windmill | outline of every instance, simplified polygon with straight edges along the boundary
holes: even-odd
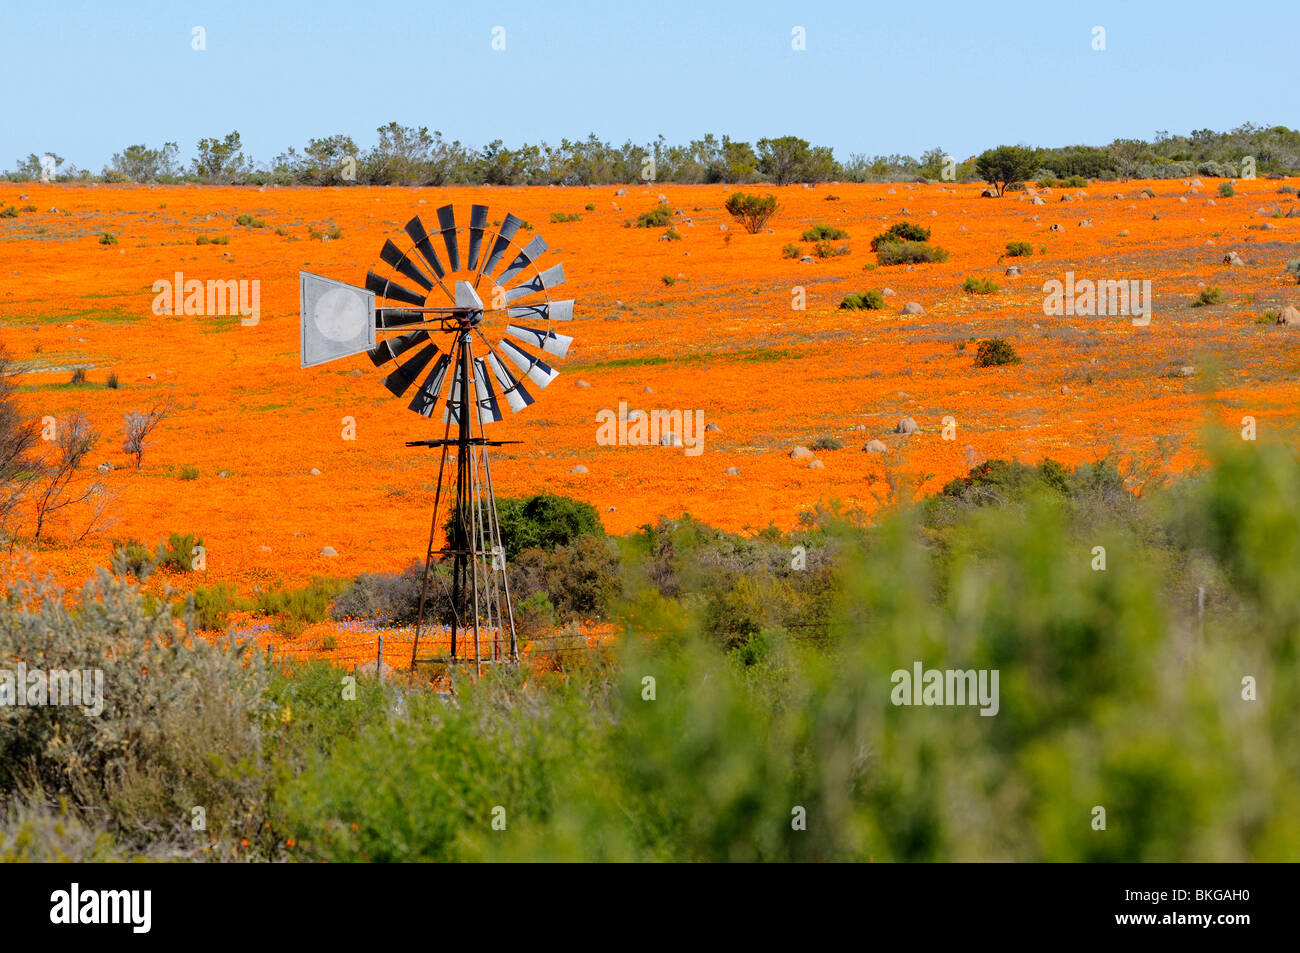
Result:
[[[383,274],[368,270],[364,288],[300,271],[301,364],[304,368],[366,352],[374,366],[388,371],[383,383],[395,397],[407,399],[410,411],[445,424],[442,438],[407,441],[406,445],[441,449],[440,460],[411,659],[412,672],[418,664],[472,663],[481,674],[483,664],[518,661],[518,648],[491,469],[490,449],[518,441],[488,440],[485,425],[503,420],[502,402],[515,414],[527,408],[558,373],[534,351],[563,359],[573,338],[553,332],[552,322],[573,320],[573,300],[552,301],[550,291],[565,281],[561,263],[542,270],[536,263],[549,248],[539,235],[521,246],[515,239],[530,226],[512,214],[490,224],[488,206],[472,205],[466,237],[457,226],[453,205],[437,209],[438,228],[431,234],[417,215],[406,224],[407,250],[387,239],[380,253]],[[418,656],[433,566],[450,560],[450,646],[446,657]],[[450,496],[446,538],[438,547],[439,509]],[[464,641],[472,638],[472,657],[465,657]],[[382,663],[383,639],[381,632],[377,657]],[[505,333],[495,346],[489,338]],[[461,237],[467,238],[462,262]]]

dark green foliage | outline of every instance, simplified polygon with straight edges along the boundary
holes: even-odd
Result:
[[[975,361],[975,366],[980,367],[1002,366],[1021,363],[1021,360],[1010,343],[1001,338],[993,338],[980,341],[977,346]]]
[[[947,250],[921,241],[899,241],[881,243],[876,251],[878,264],[885,266],[947,261],[949,254]]]
[[[814,242],[845,239],[849,237],[848,233],[836,227],[825,224],[818,224],[804,231],[801,237],[801,241]]]
[[[203,537],[190,534],[170,533],[166,543],[159,548],[157,556],[157,566],[174,572],[187,573],[192,571],[194,561],[197,557],[195,549],[203,546]]]
[[[846,294],[838,308],[849,310],[880,310],[885,308],[885,299],[879,290],[871,289],[860,293],[852,293]]]
[[[920,225],[905,221],[901,221],[890,226],[886,231],[875,236],[871,242],[871,251],[877,251],[882,244],[901,242],[927,242],[930,236],[930,230]]]
[[[1004,145],[984,151],[976,159],[975,168],[979,176],[994,186],[999,196],[1003,195],[1009,185],[1027,180],[1035,168],[1037,158],[1034,150],[1020,146],[1008,146]]]
[[[991,294],[997,292],[999,288],[998,284],[990,278],[980,278],[973,276],[968,276],[963,283],[963,292],[970,294]]]
[[[668,226],[671,222],[673,216],[672,209],[666,204],[660,204],[651,210],[640,214],[636,219],[635,227],[642,228],[655,228]]]
[[[1023,241],[1011,241],[1006,244],[1006,255],[1009,257],[1025,257],[1032,256],[1033,252],[1033,247],[1031,243]]]
[[[761,197],[756,194],[734,192],[728,196],[724,207],[729,214],[745,228],[748,233],[755,234],[762,230],[766,224],[779,208],[776,197],[770,193]]]
[[[1222,302],[1224,296],[1222,290],[1215,286],[1202,288],[1192,303],[1191,307],[1199,307],[1213,305]]]
[[[596,509],[586,502],[554,494],[545,493],[522,497],[505,497],[498,499],[498,513],[502,542],[508,557],[513,557],[529,548],[551,549],[568,544],[584,535],[603,537],[605,533]],[[450,540],[455,525],[454,514],[450,514],[444,524],[444,531]]]

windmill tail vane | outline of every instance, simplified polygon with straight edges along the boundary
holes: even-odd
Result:
[[[472,205],[464,258],[453,205],[437,209],[438,227],[431,233],[417,215],[406,224],[407,250],[388,239],[379,254],[386,275],[369,270],[363,287],[300,271],[301,366],[305,368],[365,353],[376,368],[388,369],[383,384],[397,398],[412,394],[407,408],[429,419],[441,410],[443,437],[408,441],[407,446],[440,449],[440,461],[410,664],[445,665],[448,676],[456,664],[518,663],[519,654],[489,449],[520,441],[488,440],[485,426],[504,420],[503,407],[519,414],[559,375],[540,355],[564,359],[574,339],[552,330],[552,323],[573,320],[573,300],[552,300],[550,291],[565,281],[562,263],[543,269],[537,262],[549,249],[540,235],[520,246],[516,240],[526,224],[513,214],[489,224],[487,205]],[[447,654],[420,657],[419,649],[436,582],[441,588],[444,628],[450,631]],[[487,332],[504,314],[504,336],[493,346]],[[445,505],[448,516],[440,546],[439,514]],[[383,635],[380,631],[377,669],[383,669]],[[434,568],[450,564],[450,579]],[[489,293],[489,304],[485,306],[479,288]]]

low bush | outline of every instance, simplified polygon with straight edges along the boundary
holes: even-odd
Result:
[[[776,197],[770,193],[761,197],[755,194],[733,192],[728,197],[724,206],[727,212],[751,234],[756,234],[763,229],[770,218],[775,214],[779,207]]]
[[[977,345],[975,360],[975,367],[987,367],[1020,364],[1021,360],[1010,343],[1000,338],[993,338],[980,341]]]
[[[886,231],[875,236],[871,242],[871,251],[877,251],[881,245],[899,242],[925,242],[929,240],[930,230],[916,224],[905,221],[901,221],[891,226]]]
[[[839,305],[839,309],[852,310],[880,310],[885,308],[885,300],[883,294],[879,290],[871,289],[863,292],[846,294]]]
[[[1190,305],[1193,307],[1202,307],[1217,304],[1223,301],[1224,297],[1223,292],[1217,286],[1212,286],[1201,289],[1197,296]]]
[[[673,215],[671,207],[666,204],[660,204],[653,209],[640,214],[634,223],[634,227],[643,228],[660,228],[670,225]]]
[[[963,292],[970,294],[991,294],[999,291],[999,286],[994,280],[987,278],[980,278],[973,276],[968,276],[963,283]]]
[[[818,242],[845,239],[849,237],[848,233],[836,227],[825,224],[817,224],[804,232],[801,236],[801,240],[807,242]]]
[[[932,246],[922,241],[898,241],[881,243],[876,250],[878,264],[885,266],[947,261],[949,255],[948,251],[938,246]]]
[[[1032,256],[1033,252],[1033,247],[1031,243],[1023,241],[1011,241],[1006,244],[1006,255],[1009,257],[1025,257]]]

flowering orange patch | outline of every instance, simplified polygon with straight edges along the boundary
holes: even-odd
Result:
[[[360,285],[387,238],[406,248],[401,225],[444,204],[486,203],[494,220],[512,210],[543,234],[568,277],[564,296],[576,297],[575,345],[536,405],[494,427],[492,437],[524,441],[494,454],[494,485],[502,496],[548,490],[588,500],[616,534],[682,512],[730,530],[793,526],[802,510],[830,500],[871,512],[894,486],[931,493],[981,458],[1088,460],[1112,452],[1144,455],[1168,438],[1178,467],[1196,461],[1196,436],[1208,416],[1236,429],[1250,415],[1263,437],[1296,422],[1297,329],[1256,322],[1265,310],[1300,304],[1300,290],[1283,269],[1300,239],[1300,217],[1282,217],[1294,204],[1272,180],[1238,181],[1236,197],[1219,198],[1210,179],[1202,190],[1176,181],[1097,183],[1063,203],[1060,190],[981,200],[981,185],[849,185],[773,188],[782,206],[765,231],[750,236],[722,210],[731,186],[558,188],[282,188],[0,184],[0,204],[35,205],[38,210],[0,221],[0,332],[12,357],[24,366],[22,405],[37,418],[83,411],[104,437],[90,462],[115,466],[103,476],[117,523],[107,534],[38,552],[38,562],[72,582],[105,562],[111,536],[155,541],[173,531],[203,536],[207,582],[230,581],[241,589],[405,567],[425,551],[437,457],[404,441],[441,436],[442,425],[408,412],[365,357],[300,370],[297,271],[303,269]],[[699,456],[673,446],[601,445],[596,439],[598,413],[632,409],[702,410],[708,430]],[[1150,281],[1154,307],[1149,326],[1135,326],[1128,315],[1045,315],[1044,283],[1073,279]],[[179,272],[187,279],[259,282],[259,320],[244,326],[238,316],[154,314],[155,284]],[[904,218],[930,229],[947,262],[872,268],[871,237]],[[175,406],[149,440],[140,470],[121,448],[123,415],[166,399]],[[849,253],[805,262],[781,253],[818,222],[844,229]],[[681,241],[660,241],[664,228],[624,228],[663,193]],[[975,368],[975,341],[1007,338],[1023,363]],[[885,310],[839,310],[844,294],[890,288]],[[815,451],[822,469],[787,454],[824,436],[840,438],[844,449]],[[1190,308],[1201,283],[1223,290],[1222,304]],[[968,275],[998,282],[993,294],[963,294]],[[1029,242],[1032,256],[1003,258],[1011,241]],[[87,367],[88,387],[68,388],[72,368]],[[73,535],[78,514],[68,513],[53,537]],[[891,432],[904,416],[920,425],[911,437]],[[551,223],[551,212],[577,213],[580,221]],[[338,653],[370,658],[344,639]],[[872,438],[885,443],[884,453],[862,452]],[[902,314],[906,302],[919,302],[924,314]],[[265,226],[236,224],[244,212]],[[1233,250],[1246,264],[1222,263]],[[121,388],[102,386],[114,371]]]

